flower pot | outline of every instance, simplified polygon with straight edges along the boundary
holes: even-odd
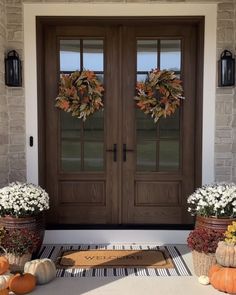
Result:
[[[225,232],[227,230],[227,226],[231,224],[234,221],[236,221],[236,218],[224,218],[206,217],[198,215],[197,214],[196,219],[195,228],[206,228],[219,231],[221,232]]]
[[[215,264],[216,262],[215,254],[209,253],[207,254],[203,252],[199,252],[194,250],[192,252],[193,263],[194,273],[198,276],[204,275],[208,276],[209,268],[210,270],[211,266]]]
[[[10,271],[15,272],[22,272],[24,271],[24,267],[25,263],[31,260],[32,254],[28,253],[24,254],[21,256],[17,256],[11,253],[7,253],[5,256],[7,257],[10,265]]]
[[[40,239],[37,246],[37,250],[33,253],[33,256],[36,256],[40,249],[43,241],[45,229],[45,221],[44,214],[40,214],[40,215],[29,217],[15,217],[9,216],[1,217],[0,220],[0,225],[6,228],[7,229],[25,229],[30,230],[34,232],[38,235]]]

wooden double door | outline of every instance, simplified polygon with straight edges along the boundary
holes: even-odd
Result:
[[[39,135],[40,183],[49,192],[51,209],[47,217],[47,223],[53,225],[165,225],[185,225],[193,222],[187,211],[186,199],[201,182],[201,121],[202,47],[202,18],[160,19],[91,19],[39,18],[37,22],[38,38],[39,114]],[[136,81],[145,80],[146,74],[153,68],[173,70],[183,81],[184,94],[186,98],[174,115],[162,119],[157,123],[136,108],[134,99]],[[55,105],[60,75],[82,69],[93,70],[104,85],[104,110],[96,113],[84,122],[68,113],[56,109]]]

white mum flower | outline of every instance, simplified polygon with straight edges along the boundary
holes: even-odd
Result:
[[[210,185],[206,185],[202,187],[197,189],[193,194],[188,197],[187,201],[189,205],[188,211],[192,213],[207,216],[227,216],[236,217],[236,185],[233,183],[229,183],[224,182],[220,183],[215,183]]]
[[[19,216],[26,216],[31,214],[35,215],[39,212],[49,209],[49,197],[46,191],[39,186],[32,184],[23,183],[17,182],[8,184],[10,185],[0,189],[0,216],[10,215]]]

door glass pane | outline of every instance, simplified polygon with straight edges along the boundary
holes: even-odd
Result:
[[[144,114],[142,111],[138,110],[137,111],[136,119],[137,129],[137,136],[139,141],[141,141],[143,139],[156,139],[157,135],[157,126],[153,121],[153,119],[149,116]]]
[[[103,71],[103,40],[84,40],[83,43],[83,68],[88,70],[97,71]]]
[[[98,74],[96,75],[98,80],[99,80],[99,82],[103,84],[104,82],[104,75],[102,74]]]
[[[137,77],[137,82],[145,82],[146,78],[147,78],[147,74],[138,74]]]
[[[87,118],[85,122],[63,111],[60,111],[60,123],[61,163],[61,170],[66,172],[93,171],[100,171],[104,169],[104,154],[103,150],[104,130],[104,114],[102,111],[96,112]],[[104,78],[103,65],[103,40],[60,40],[60,72],[66,71],[70,73],[76,70],[81,70],[80,66],[84,69],[98,71],[97,75],[102,83]]]
[[[80,131],[81,129],[81,120],[75,117],[72,117],[71,114],[62,111],[60,112],[61,126],[61,135],[62,139],[79,139],[81,135]]]
[[[179,141],[163,140],[164,141],[160,141],[159,148],[159,170],[162,171],[170,171],[178,170],[179,168]]]
[[[138,143],[137,146],[137,170],[140,171],[155,171],[156,169],[156,142],[145,142],[141,143]]]
[[[86,120],[84,124],[84,139],[93,140],[102,140],[103,138],[104,133],[103,132],[104,127],[103,124],[103,111],[100,111],[95,113]]]
[[[138,40],[137,43],[137,71],[149,71],[153,68],[156,68],[157,66],[157,40]]]
[[[136,110],[136,133],[137,155],[137,171],[175,171],[179,169],[180,140],[180,111],[178,108],[174,114],[165,118],[161,118],[156,124],[149,115],[145,115],[141,110]],[[165,40],[158,39],[154,40],[137,40],[137,69],[136,76],[137,82],[144,81],[146,80],[147,74],[150,70],[160,66],[161,69],[173,70],[178,77],[181,75],[181,40]]]
[[[180,131],[179,120],[179,109],[177,109],[174,114],[173,114],[169,117],[165,118],[161,118],[159,122],[159,130],[160,138],[179,138]]]
[[[103,170],[103,143],[99,142],[85,142],[84,145],[84,169],[88,171],[98,171]]]
[[[80,40],[60,40],[60,71],[62,72],[69,71],[73,71],[80,70]]]
[[[179,40],[160,40],[161,44],[160,61],[160,69],[166,69],[176,71],[180,71],[181,63],[181,41]]]
[[[73,117],[68,113],[62,111],[61,113],[60,111],[61,131],[61,167],[63,171],[80,171],[81,169],[81,145],[80,141],[81,131],[81,124],[80,120],[74,117]]]
[[[81,169],[81,147],[80,142],[74,140],[70,140],[69,139],[65,140],[62,140],[61,143],[61,162],[62,170],[70,172],[69,171],[73,172],[80,171]]]

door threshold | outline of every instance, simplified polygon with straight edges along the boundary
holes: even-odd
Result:
[[[45,226],[47,230],[86,230],[84,229],[93,230],[111,230],[109,229],[116,230],[168,230],[190,230],[194,228],[194,224],[112,224],[108,225],[100,224],[49,224]]]
[[[45,230],[44,244],[98,244],[121,243],[154,243],[158,245],[169,244],[186,244],[187,238],[189,234],[190,230],[182,230],[148,229],[105,229],[77,229],[57,230]]]

